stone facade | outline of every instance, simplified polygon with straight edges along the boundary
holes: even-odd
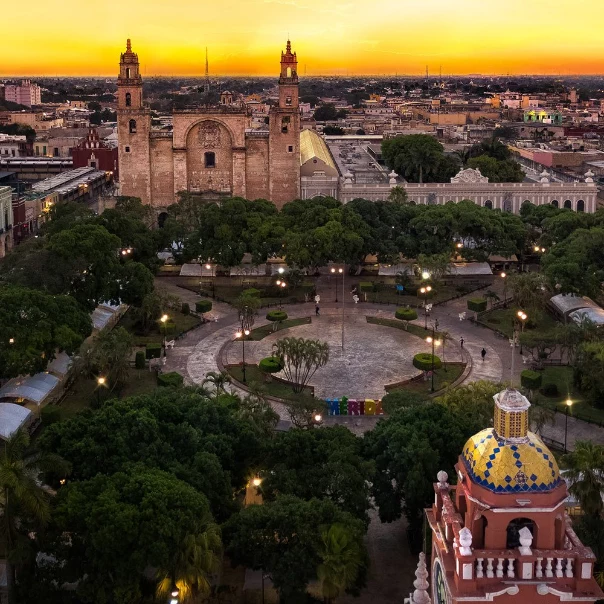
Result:
[[[212,199],[224,197],[239,196],[251,199],[269,199],[279,206],[300,196],[300,120],[298,98],[297,58],[288,39],[286,51],[281,53],[281,71],[279,79],[279,104],[270,109],[268,130],[252,130],[251,115],[246,107],[224,97],[218,106],[173,111],[173,132],[152,130],[150,111],[144,107],[138,57],[132,50],[128,39],[126,52],[121,55],[118,82],[118,146],[121,194],[140,197],[144,203],[154,206],[159,212],[176,201],[178,192],[187,191]]]

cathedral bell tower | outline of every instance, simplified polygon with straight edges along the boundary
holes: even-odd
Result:
[[[279,85],[279,103],[277,107],[272,107],[269,116],[269,142],[270,198],[278,207],[299,197],[300,193],[300,125],[299,100],[299,87],[297,71],[297,58],[296,53],[291,51],[291,42],[287,40],[286,51],[281,53]]]
[[[143,108],[142,93],[143,88],[138,55],[132,51],[130,38],[126,44],[126,52],[120,53],[120,69],[117,81],[118,95],[117,121],[118,125],[118,158],[120,170],[120,194],[137,196],[141,197],[143,203],[151,203],[150,184],[149,136],[151,125],[150,110]]]

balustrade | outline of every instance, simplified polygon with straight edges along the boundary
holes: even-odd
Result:
[[[474,575],[476,579],[524,579],[573,578],[578,564],[575,558],[567,555],[548,557],[538,556],[533,560],[528,560],[515,551],[505,551],[503,556],[490,557],[483,551],[476,550],[472,553],[476,556],[474,564]]]

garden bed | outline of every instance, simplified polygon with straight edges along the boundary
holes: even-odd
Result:
[[[462,376],[466,367],[466,363],[456,362],[446,363],[446,367],[434,371],[434,392],[436,393],[441,390],[452,384]],[[427,395],[432,394],[431,387],[431,378],[425,379],[423,373],[408,380],[402,382],[386,385],[385,389],[387,393],[397,390],[405,390]]]
[[[157,343],[163,341],[164,334],[159,321],[151,327],[148,333],[144,333],[138,328],[136,320],[132,311],[128,310],[121,318],[116,327],[122,327],[132,334],[134,339],[133,343],[135,347],[143,347],[150,343]],[[170,324],[167,325],[165,335],[167,340],[175,339],[190,330],[200,325],[202,321],[197,315],[191,314],[185,315],[179,312],[173,312],[169,314]]]
[[[259,369],[258,365],[246,363],[246,375],[247,381],[245,385],[249,388],[252,384],[255,388],[259,386],[263,393],[269,396],[286,400],[294,400],[300,397],[300,394],[294,393],[290,382],[271,375],[271,380],[267,383],[265,374]],[[231,364],[225,366],[225,370],[235,380],[243,385],[243,364]],[[311,386],[306,386],[302,395],[309,396],[314,396],[314,388]]]
[[[489,328],[500,333],[509,338],[512,338],[513,328],[513,323],[519,324],[516,320],[516,315],[518,308],[509,306],[508,308],[499,308],[481,313],[478,316],[477,323]],[[534,333],[541,331],[547,331],[561,324],[545,311],[541,311],[539,321],[534,329],[525,328],[525,330]],[[469,314],[473,311],[467,311]]]
[[[273,325],[272,323],[253,329],[245,340],[259,341],[272,334],[288,328],[311,323],[311,317],[303,317],[305,318],[287,319],[281,322],[280,322],[277,330],[273,332]]]

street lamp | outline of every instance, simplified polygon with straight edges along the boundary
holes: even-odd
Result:
[[[163,314],[161,318],[160,317],[160,321],[162,324],[163,337],[163,341],[164,357],[166,354],[166,323],[168,319],[169,318],[167,314]]]
[[[432,286],[425,286],[420,289],[420,291],[424,296],[424,303],[425,325],[425,330],[427,330],[428,329],[427,324],[427,297],[428,293],[432,290]],[[423,273],[426,274],[428,273]]]
[[[320,413],[316,413],[313,418],[316,423],[318,424],[322,422],[322,416]]]
[[[174,585],[171,590],[169,604],[179,604],[179,597],[178,599],[179,593],[180,593],[179,588]]]
[[[431,371],[431,392],[435,392],[434,385],[434,365],[435,347],[437,347],[441,344],[440,340],[435,338],[435,329],[433,325],[432,330],[432,337],[426,338],[426,341],[432,345]]]
[[[286,282],[281,280],[276,280],[276,284],[279,288],[279,308],[281,311],[282,307],[282,292],[284,292],[287,285]]]
[[[236,332],[235,336],[236,340],[241,338],[242,342],[242,354],[243,370],[242,368],[243,380],[242,378],[243,383],[246,383],[246,375],[245,352],[245,341],[246,337],[250,335],[250,330],[246,329],[245,330]]]
[[[105,386],[106,384],[106,378],[104,377],[98,377],[97,380],[97,406],[100,407],[100,388]]]
[[[252,482],[253,486],[258,487],[261,485],[262,481],[262,479],[261,478],[257,476],[258,477],[253,478]]]
[[[11,337],[10,339],[9,337],[9,344],[14,344],[15,340],[15,339]]]
[[[212,297],[214,300],[215,296],[215,292],[214,273],[213,267],[210,263],[206,263],[205,266],[206,270],[210,270],[210,277],[212,288]]]
[[[506,278],[507,276],[506,274],[503,270],[500,274],[500,275],[503,281],[503,290],[504,308],[507,308],[507,292],[506,288],[507,284]]]
[[[567,443],[568,423],[568,418],[570,409],[573,403],[573,402],[569,397],[565,402],[565,428],[564,447],[564,451],[566,454],[567,450]]]
[[[521,335],[523,332],[525,323],[528,317],[528,316],[524,311],[520,310],[517,312],[517,316],[521,323]],[[523,352],[522,344],[522,340],[520,340],[520,354],[524,353]]]
[[[334,274],[337,272],[338,274],[343,274],[343,270],[344,269],[340,268],[336,270],[335,268],[331,268],[331,273]],[[337,304],[338,300],[338,294],[337,290],[338,290],[337,284],[337,280],[336,279],[335,286],[335,301]],[[344,292],[342,288],[342,299],[344,296]]]

